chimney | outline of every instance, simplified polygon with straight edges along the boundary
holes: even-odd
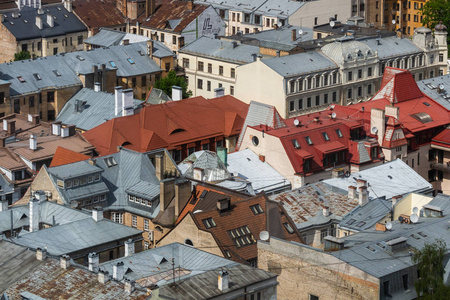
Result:
[[[189,197],[191,193],[191,186],[190,181],[182,181],[184,182],[179,182],[175,184],[175,216],[178,217],[181,212],[183,208],[182,204],[186,202]]]
[[[98,69],[98,65],[93,65],[92,68],[92,72],[94,76],[94,82],[97,82],[98,81],[99,73]]]
[[[328,206],[324,206],[326,207],[323,207],[323,216],[327,217],[330,216],[330,210]]]
[[[232,41],[232,48],[235,49],[238,45],[239,44],[235,41]]]
[[[258,54],[255,53],[251,54],[252,58],[252,61],[256,61],[257,59],[257,55]]]
[[[134,114],[133,105],[133,89],[127,89],[122,91],[122,116],[129,116]]]
[[[119,281],[123,280],[124,274],[124,263],[122,262],[118,262],[114,265],[113,266],[113,279]]]
[[[36,198],[39,202],[39,203],[43,202],[47,200],[47,198],[44,191],[40,190],[36,190],[38,191],[35,191],[34,198]]]
[[[40,121],[39,115],[37,114],[31,115],[32,117],[32,121],[31,121],[33,125],[38,125]]]
[[[159,180],[163,180],[164,171],[163,162],[163,155],[156,155],[155,158],[155,166],[156,174],[155,174],[158,179]]]
[[[46,260],[45,259],[47,255],[47,251],[46,249],[38,248],[37,247],[36,255],[36,259],[40,261]]]
[[[376,223],[375,230],[378,231],[387,231],[386,224],[380,223]]]
[[[265,162],[265,156],[263,155],[259,155],[259,160],[263,162]]]
[[[60,267],[67,270],[70,266],[70,257],[67,255],[63,254],[60,258]]]
[[[230,207],[230,198],[223,198],[218,200],[217,201],[217,209],[221,212],[228,210]]]
[[[39,229],[39,202],[37,198],[32,197],[29,202],[29,221],[30,219],[29,230],[31,232],[38,231]]]
[[[93,253],[89,253],[88,258],[88,265],[89,271],[96,273],[99,271],[99,254],[92,252]]]
[[[61,135],[61,122],[59,121],[57,122],[53,122],[52,127],[52,134],[55,135]]]
[[[69,12],[72,12],[72,0],[63,0],[64,4],[64,8]]]
[[[135,245],[132,239],[128,239],[128,240],[124,242],[125,252],[124,256],[127,257],[133,255],[135,252]]]
[[[348,199],[350,200],[354,200],[356,197],[356,189],[358,189],[354,186],[349,186],[348,189]]]
[[[172,100],[174,101],[178,101],[183,99],[182,94],[182,88],[178,86],[172,86]]]
[[[107,75],[106,64],[102,64],[100,65],[101,73],[101,85],[103,88],[103,90],[106,90],[106,85],[107,87],[106,81]]]
[[[154,13],[155,9],[155,0],[146,0],[146,17],[148,17],[152,15]]]
[[[76,125],[67,125],[66,127],[68,128],[68,132],[69,136],[74,136],[76,132]]]
[[[95,82],[94,87],[94,91],[96,92],[100,92],[101,90],[101,83],[99,82]]]
[[[103,219],[103,211],[102,207],[97,207],[99,206],[95,207],[94,207],[92,211],[92,218],[97,222],[102,221]]]
[[[296,30],[294,29],[292,29],[292,41],[296,41],[297,37],[296,36]]]
[[[32,122],[33,121],[32,116],[33,115],[29,114],[27,116],[28,122]]]
[[[361,207],[367,204],[369,200],[369,194],[366,186],[363,186],[359,187],[359,204]]]
[[[7,211],[8,209],[8,202],[2,195],[2,198],[0,200],[0,212],[3,211]]]
[[[66,125],[65,127],[62,127],[61,130],[61,137],[63,137],[64,138],[69,136],[69,129]]]
[[[276,57],[280,57],[280,50],[276,50]]]
[[[224,291],[228,289],[229,287],[229,275],[227,271],[225,270],[223,270],[219,272],[218,281],[218,289],[222,291]]]
[[[203,181],[204,173],[204,169],[196,167],[195,166],[193,173],[193,175],[194,179],[199,181]]]
[[[375,108],[371,108],[371,120],[370,129],[372,134],[375,134],[378,136],[378,142],[381,146],[384,137],[385,131],[385,111],[380,109]],[[376,134],[374,131],[374,129],[376,129]]]
[[[99,283],[104,284],[105,284],[109,281],[110,277],[109,276],[109,272],[105,270],[99,270],[98,273],[98,279]]]
[[[225,91],[224,87],[221,87],[214,89],[214,96],[215,98],[224,96],[225,92]]]
[[[360,179],[356,179],[357,187],[367,187],[367,181],[365,180]]]
[[[124,289],[127,294],[131,294],[135,289],[135,281],[134,281],[130,279],[126,279],[124,283]]]
[[[95,166],[96,166],[96,159],[92,158],[91,157],[88,161],[89,164]]]
[[[10,133],[10,135],[15,133],[15,122],[17,121],[13,120],[7,120],[7,131],[9,135]]]
[[[37,17],[36,15],[36,25],[39,29],[40,30],[44,29],[43,28],[43,23],[42,18],[39,14]]]
[[[123,39],[122,42],[124,46],[129,45],[129,39]]]
[[[333,169],[331,174],[332,176],[332,178],[342,178],[344,174],[344,170],[341,168],[336,168],[334,169]]]
[[[6,131],[8,130],[8,120],[7,119],[3,119],[3,130]]]
[[[194,6],[194,1],[192,0],[188,0],[187,9],[189,10],[193,10]]]
[[[386,105],[385,110],[385,116],[391,116],[398,120],[399,120],[399,107],[398,107],[391,105]]]
[[[30,134],[29,140],[29,144],[30,150],[34,150],[33,151],[37,150],[37,139],[36,135],[32,134]]]
[[[115,114],[116,116],[119,115],[120,111],[122,108],[122,86],[116,86],[115,89]]]
[[[257,56],[257,61],[261,61],[262,57],[261,53],[260,55],[259,53]]]
[[[148,40],[147,43],[147,55],[151,58],[153,58],[153,54],[154,42],[153,40]]]
[[[52,15],[48,14],[47,15],[47,23],[49,26],[50,27],[54,27],[54,20]]]
[[[402,198],[402,195],[395,195],[397,196],[393,196],[392,199],[392,209],[394,209],[394,207],[398,201]]]
[[[168,178],[170,179],[165,179],[160,181],[160,211],[164,211],[174,196],[174,185],[175,179],[173,178]]]

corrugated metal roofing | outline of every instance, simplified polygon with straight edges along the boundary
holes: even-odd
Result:
[[[368,45],[373,52],[377,51],[378,58],[383,59],[417,53],[421,53],[424,51],[418,47],[408,38],[399,38],[391,36],[392,37],[386,37],[378,40],[377,38],[368,38],[362,39],[359,41],[367,45]]]
[[[154,198],[159,196],[160,192],[160,186],[159,184],[143,181],[139,181],[139,182],[132,186],[127,189],[126,192],[127,193],[142,197],[146,199],[154,199]]]
[[[445,76],[440,76],[427,79],[416,82],[421,91],[437,102],[443,106],[448,110],[450,110],[450,75],[443,75]],[[441,83],[445,89],[438,91],[438,88]]]
[[[84,41],[85,44],[88,44],[103,47],[108,47],[120,44],[122,40],[126,33],[126,32],[119,31],[106,28],[100,28],[99,32],[95,35],[91,36]]]
[[[49,168],[48,172],[61,179],[65,179],[74,178],[85,175],[103,172],[102,168],[91,164],[86,160],[77,162],[70,164],[70,168],[65,165]]]

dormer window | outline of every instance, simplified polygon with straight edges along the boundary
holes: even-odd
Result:
[[[208,229],[214,227],[216,227],[217,226],[214,220],[212,219],[214,218],[206,218],[208,219],[203,219],[202,221],[206,228]]]
[[[81,179],[80,177],[80,185],[85,185],[87,182],[87,178],[86,177],[82,177]]]
[[[92,175],[88,176],[88,183],[92,183],[94,180]]]
[[[100,181],[100,174],[96,174],[94,178],[95,181]]]
[[[116,166],[117,164],[117,163],[114,158],[115,157],[110,156],[112,157],[108,157],[104,159],[105,164],[109,167]]]
[[[72,187],[72,180],[66,180],[65,183],[65,187],[68,188]]]

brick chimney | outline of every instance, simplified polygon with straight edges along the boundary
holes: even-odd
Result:
[[[147,17],[151,16],[154,12],[156,7],[155,0],[146,0],[146,17]]]
[[[30,150],[34,150],[33,151],[37,150],[37,139],[36,135],[32,134],[31,134],[29,138],[29,146]]]
[[[125,252],[124,256],[127,257],[133,255],[135,252],[135,245],[132,239],[128,239],[128,240],[124,242]]]
[[[356,189],[358,189],[354,186],[349,186],[348,189],[348,199],[350,200],[354,200],[356,197]]]
[[[190,196],[191,192],[191,185],[190,181],[185,181],[176,183],[174,187],[175,189],[175,216],[178,217],[181,212],[182,208],[183,210],[182,204],[185,203]]]
[[[93,252],[88,254],[88,265],[89,271],[96,273],[99,271],[99,256],[97,253]]]
[[[106,284],[110,279],[109,272],[105,270],[99,270],[98,273],[98,279],[99,283],[104,284]]]
[[[296,30],[294,29],[292,29],[292,36],[291,34],[292,41],[296,41],[297,37],[296,36]]]
[[[113,279],[114,279],[118,281],[122,281],[124,277],[125,270],[124,269],[124,263],[122,262],[118,262],[114,265],[113,266]]]
[[[187,9],[189,10],[193,10],[194,8],[194,1],[192,0],[188,0]]]
[[[17,121],[13,120],[7,120],[7,133],[11,135],[12,134],[14,134],[16,130],[15,129],[15,122]]]
[[[64,269],[68,269],[70,266],[70,257],[67,255],[63,254],[60,258],[60,267]]]
[[[363,186],[359,187],[359,204],[361,207],[367,204],[369,200],[369,193],[366,186]]]
[[[175,179],[173,178],[168,178],[170,179],[165,179],[160,181],[160,211],[164,211],[167,207],[174,196],[174,187]]]

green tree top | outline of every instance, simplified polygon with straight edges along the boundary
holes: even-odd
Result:
[[[171,70],[167,75],[167,76],[162,78],[162,79],[156,81],[154,87],[162,90],[168,95],[172,98],[172,86],[178,86],[182,88],[182,93],[183,99],[192,96],[192,92],[187,90],[188,86],[184,77],[178,76],[177,76],[175,71]]]
[[[450,13],[449,15],[450,7],[450,0],[430,0],[425,3],[421,11],[422,17],[423,15],[422,25],[432,29],[441,21],[448,29],[450,24]]]
[[[29,51],[20,51],[22,52],[15,53],[14,56],[14,61],[18,61],[22,60],[31,59],[31,56]]]

